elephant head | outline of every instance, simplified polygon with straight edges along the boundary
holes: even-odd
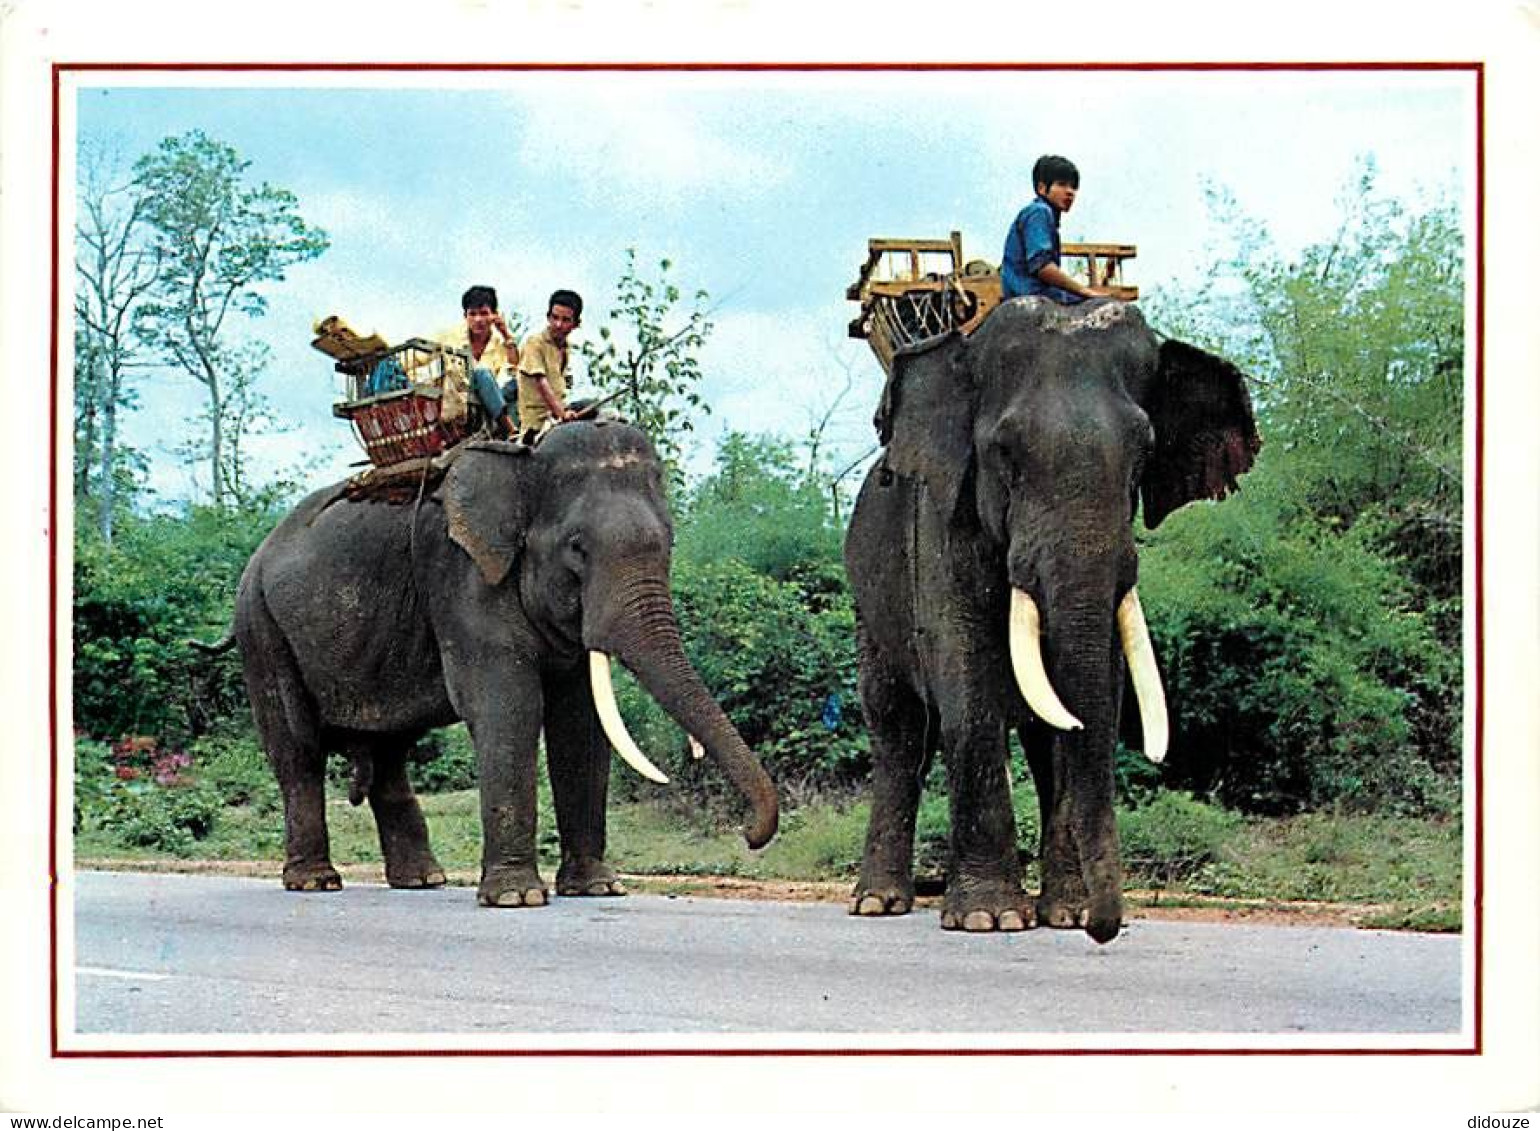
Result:
[[[987,538],[1005,550],[1011,598],[1009,639],[1016,682],[1039,718],[1065,731],[1083,726],[1055,692],[1041,642],[1045,620],[1054,627],[1050,650],[1064,666],[1074,657],[1101,653],[1085,637],[1101,640],[1103,626],[1115,624],[1142,708],[1147,756],[1160,762],[1167,745],[1163,696],[1135,586],[1137,562],[1130,520],[1142,499],[1144,524],[1151,530],[1188,501],[1224,498],[1251,464],[1261,445],[1243,375],[1229,362],[1177,340],[1157,341],[1135,306],[1113,302],[1077,309],[1039,299],[1005,303],[973,335],[928,364],[945,366],[944,380],[906,381],[904,359],[889,382],[875,421],[890,468],[923,481],[948,513],[968,504]],[[1094,701],[1083,713],[1105,714]]]
[[[1140,504],[1148,528],[1191,500],[1224,497],[1252,463],[1260,443],[1244,378],[1230,363],[1181,342],[1157,339],[1135,306],[1109,301],[1070,307],[1031,297],[1001,304],[973,334],[897,360],[874,421],[886,447],[870,512],[851,565],[868,569],[903,512],[880,500],[883,480],[913,484],[914,514],[915,578],[936,562],[930,584],[958,592],[926,595],[913,623],[924,670],[910,681],[927,692],[943,723],[960,733],[981,717],[1000,714],[1042,731],[1027,751],[1044,809],[1044,889],[1037,917],[1082,919],[1095,938],[1115,935],[1121,922],[1121,876],[1112,806],[1114,752],[1126,657],[1143,718],[1145,752],[1159,761],[1168,741],[1164,699],[1136,589],[1138,562],[1131,521]],[[879,626],[868,631],[871,654],[889,669],[907,670],[909,646]],[[866,888],[892,906],[893,863],[869,863]],[[999,772],[965,769],[952,775],[965,791],[983,780],[1004,781]],[[983,764],[976,733],[955,753],[967,768]],[[996,839],[973,854],[1004,860],[1006,833]],[[890,601],[891,579],[872,588],[869,603]],[[936,695],[968,700],[964,708],[937,707]],[[1008,865],[997,866],[1000,890],[1013,886]],[[983,910],[996,918],[1010,902],[1003,897]],[[1003,740],[989,739],[991,758],[1004,758]],[[979,655],[1001,670],[979,673]],[[986,804],[999,813],[993,785]],[[968,631],[984,642],[959,640]]]
[[[749,802],[753,815],[743,834],[751,847],[760,847],[773,837],[778,821],[777,797],[770,779],[704,685],[684,653],[668,587],[673,530],[664,495],[662,466],[642,433],[620,422],[601,421],[566,424],[552,431],[536,448],[490,441],[470,445],[453,466],[441,492],[450,539],[471,558],[485,585],[513,596],[538,652],[577,663],[586,659],[598,717],[612,745],[630,765],[654,781],[667,780],[639,750],[622,723],[610,686],[610,658],[620,659],[672,718],[712,756]]]

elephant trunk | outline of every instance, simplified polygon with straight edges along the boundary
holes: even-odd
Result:
[[[619,601],[611,607],[585,617],[584,643],[593,651],[617,658],[638,678],[644,688],[687,733],[697,740],[749,802],[753,817],[743,833],[750,848],[760,848],[772,838],[778,826],[778,799],[772,781],[700,678],[684,652],[664,571],[658,577],[650,573],[631,578],[623,587]]]
[[[1169,742],[1168,712],[1148,630],[1136,589],[1130,589],[1118,606],[1116,617],[1119,641],[1129,669],[1141,715],[1145,754],[1153,763],[1163,762]],[[1010,608],[1009,637],[1010,658],[1019,690],[1030,707],[1044,721],[1061,730],[1078,730],[1083,725],[1062,703],[1048,674],[1042,652],[1042,615],[1034,599],[1023,590],[1013,588]]]
[[[1082,875],[1089,897],[1086,931],[1100,942],[1117,935],[1122,920],[1122,874],[1114,808],[1114,754],[1122,686],[1121,645],[1110,591],[1105,599],[1083,604],[1050,606],[1046,625],[1048,669],[1082,727],[1055,735],[1060,763],[1066,771],[1074,838],[1080,849]]]

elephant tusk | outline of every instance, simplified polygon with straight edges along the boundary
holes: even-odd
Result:
[[[706,751],[702,743],[692,734],[688,736],[689,746],[692,756],[696,761],[702,759],[706,756]]]
[[[1009,642],[1011,663],[1018,687],[1029,706],[1045,723],[1062,730],[1083,730],[1083,724],[1066,709],[1053,689],[1044,666],[1041,645],[1041,617],[1035,601],[1022,590],[1013,588],[1009,619]]]
[[[589,651],[589,666],[593,699],[603,731],[611,744],[622,760],[645,778],[660,784],[667,784],[669,780],[641,751],[627,730],[618,708],[614,693],[608,655],[598,651]]]
[[[1162,763],[1167,752],[1169,737],[1167,706],[1146,621],[1135,590],[1131,589],[1120,604],[1117,615],[1119,632],[1140,710],[1144,739],[1145,756],[1153,763]]]

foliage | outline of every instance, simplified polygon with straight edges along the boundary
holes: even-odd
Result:
[[[1176,716],[1173,753],[1166,781],[1253,811],[1286,812],[1335,804],[1397,812],[1447,813],[1457,804],[1461,732],[1463,255],[1456,207],[1445,202],[1416,212],[1380,194],[1368,162],[1341,204],[1342,225],[1334,238],[1286,262],[1273,248],[1268,233],[1216,189],[1210,200],[1231,239],[1231,251],[1180,305],[1152,302],[1152,321],[1236,360],[1253,377],[1266,446],[1236,500],[1181,511],[1148,540],[1140,580]]]
[[[731,558],[698,566],[683,562],[675,571],[675,595],[688,655],[743,737],[783,788],[795,790],[846,782],[864,770],[868,743],[856,709],[853,613],[848,602],[816,609],[797,580],[780,581],[758,573],[742,562]]]
[[[232,655],[211,659],[191,649],[187,639],[217,640],[228,626],[232,596],[247,560],[276,518],[271,507],[223,511],[190,505],[179,512],[126,517],[112,546],[105,545],[91,529],[77,531],[74,583],[74,703],[76,728],[91,737],[114,738],[124,734],[148,734],[176,744],[207,731],[220,720],[247,717],[238,667]]]
[[[128,184],[108,151],[85,147],[81,155],[77,191],[79,204],[75,238],[75,491],[78,502],[93,501],[97,529],[104,542],[110,543],[124,490],[123,477],[136,454],[120,445],[118,413],[136,407],[137,393],[128,381],[132,371],[145,364],[138,322],[140,302],[157,280],[160,264],[146,238],[145,200]]]
[[[611,321],[598,328],[599,343],[584,342],[581,347],[590,378],[602,395],[622,394],[615,408],[648,435],[677,486],[683,483],[684,435],[694,430],[696,414],[709,414],[710,408],[698,392],[702,372],[697,354],[713,329],[703,305],[710,296],[698,289],[688,312],[677,310],[684,294],[670,276],[673,264],[666,258],[659,261],[657,281],[644,278],[637,265],[635,248],[627,249],[625,266],[617,287],[617,299],[608,316]]]
[[[1117,823],[1125,870],[1131,882],[1167,887],[1190,879],[1205,864],[1216,859],[1240,825],[1240,817],[1219,807],[1204,803],[1183,792],[1163,790],[1153,795],[1147,803],[1118,813]]]
[[[421,741],[408,763],[408,777],[414,789],[423,793],[442,793],[475,788],[478,780],[476,755],[467,730],[463,723],[431,733]]]
[[[1460,657],[1437,637],[1428,614],[1412,608],[1406,578],[1373,545],[1375,529],[1366,523],[1346,532],[1299,515],[1286,522],[1271,476],[1261,469],[1248,480],[1246,495],[1221,506],[1192,508],[1174,517],[1142,555],[1141,585],[1173,712],[1173,742],[1165,783],[1198,790],[1245,810],[1282,813],[1334,803],[1407,812],[1440,812],[1452,802],[1453,782],[1440,783],[1457,769],[1457,747],[1420,745],[1416,729],[1430,711],[1446,712],[1447,743],[1458,743]]]
[[[193,761],[185,751],[158,746],[153,738],[134,736],[110,745],[77,740],[74,826],[77,832],[106,831],[127,848],[148,849],[183,858],[196,852],[198,842],[210,834],[222,804],[217,791],[188,772]]]
[[[282,281],[290,267],[321,255],[329,244],[325,233],[302,220],[293,193],[264,183],[254,187],[245,182],[250,164],[231,147],[196,130],[166,140],[135,163],[134,178],[160,267],[154,285],[140,309],[143,332],[165,361],[193,377],[207,392],[208,456],[214,505],[241,499],[241,479],[230,475],[241,463],[242,422],[250,423],[251,386],[256,370],[229,336],[226,318],[233,312],[254,319],[266,311],[261,285]]]
[[[845,587],[841,559],[842,533],[831,518],[828,498],[798,469],[793,445],[787,440],[732,431],[721,438],[715,470],[688,498],[680,516],[677,554],[681,559],[699,565],[735,558],[760,574],[782,582],[803,579],[824,597]]]

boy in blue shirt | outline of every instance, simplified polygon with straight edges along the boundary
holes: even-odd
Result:
[[[1035,163],[1032,174],[1036,197],[1018,214],[1007,235],[1000,271],[1003,301],[1016,297],[1039,295],[1067,305],[1099,296],[1060,267],[1061,250],[1059,228],[1060,215],[1071,208],[1078,192],[1079,174],[1073,163],[1061,156],[1045,155]]]

